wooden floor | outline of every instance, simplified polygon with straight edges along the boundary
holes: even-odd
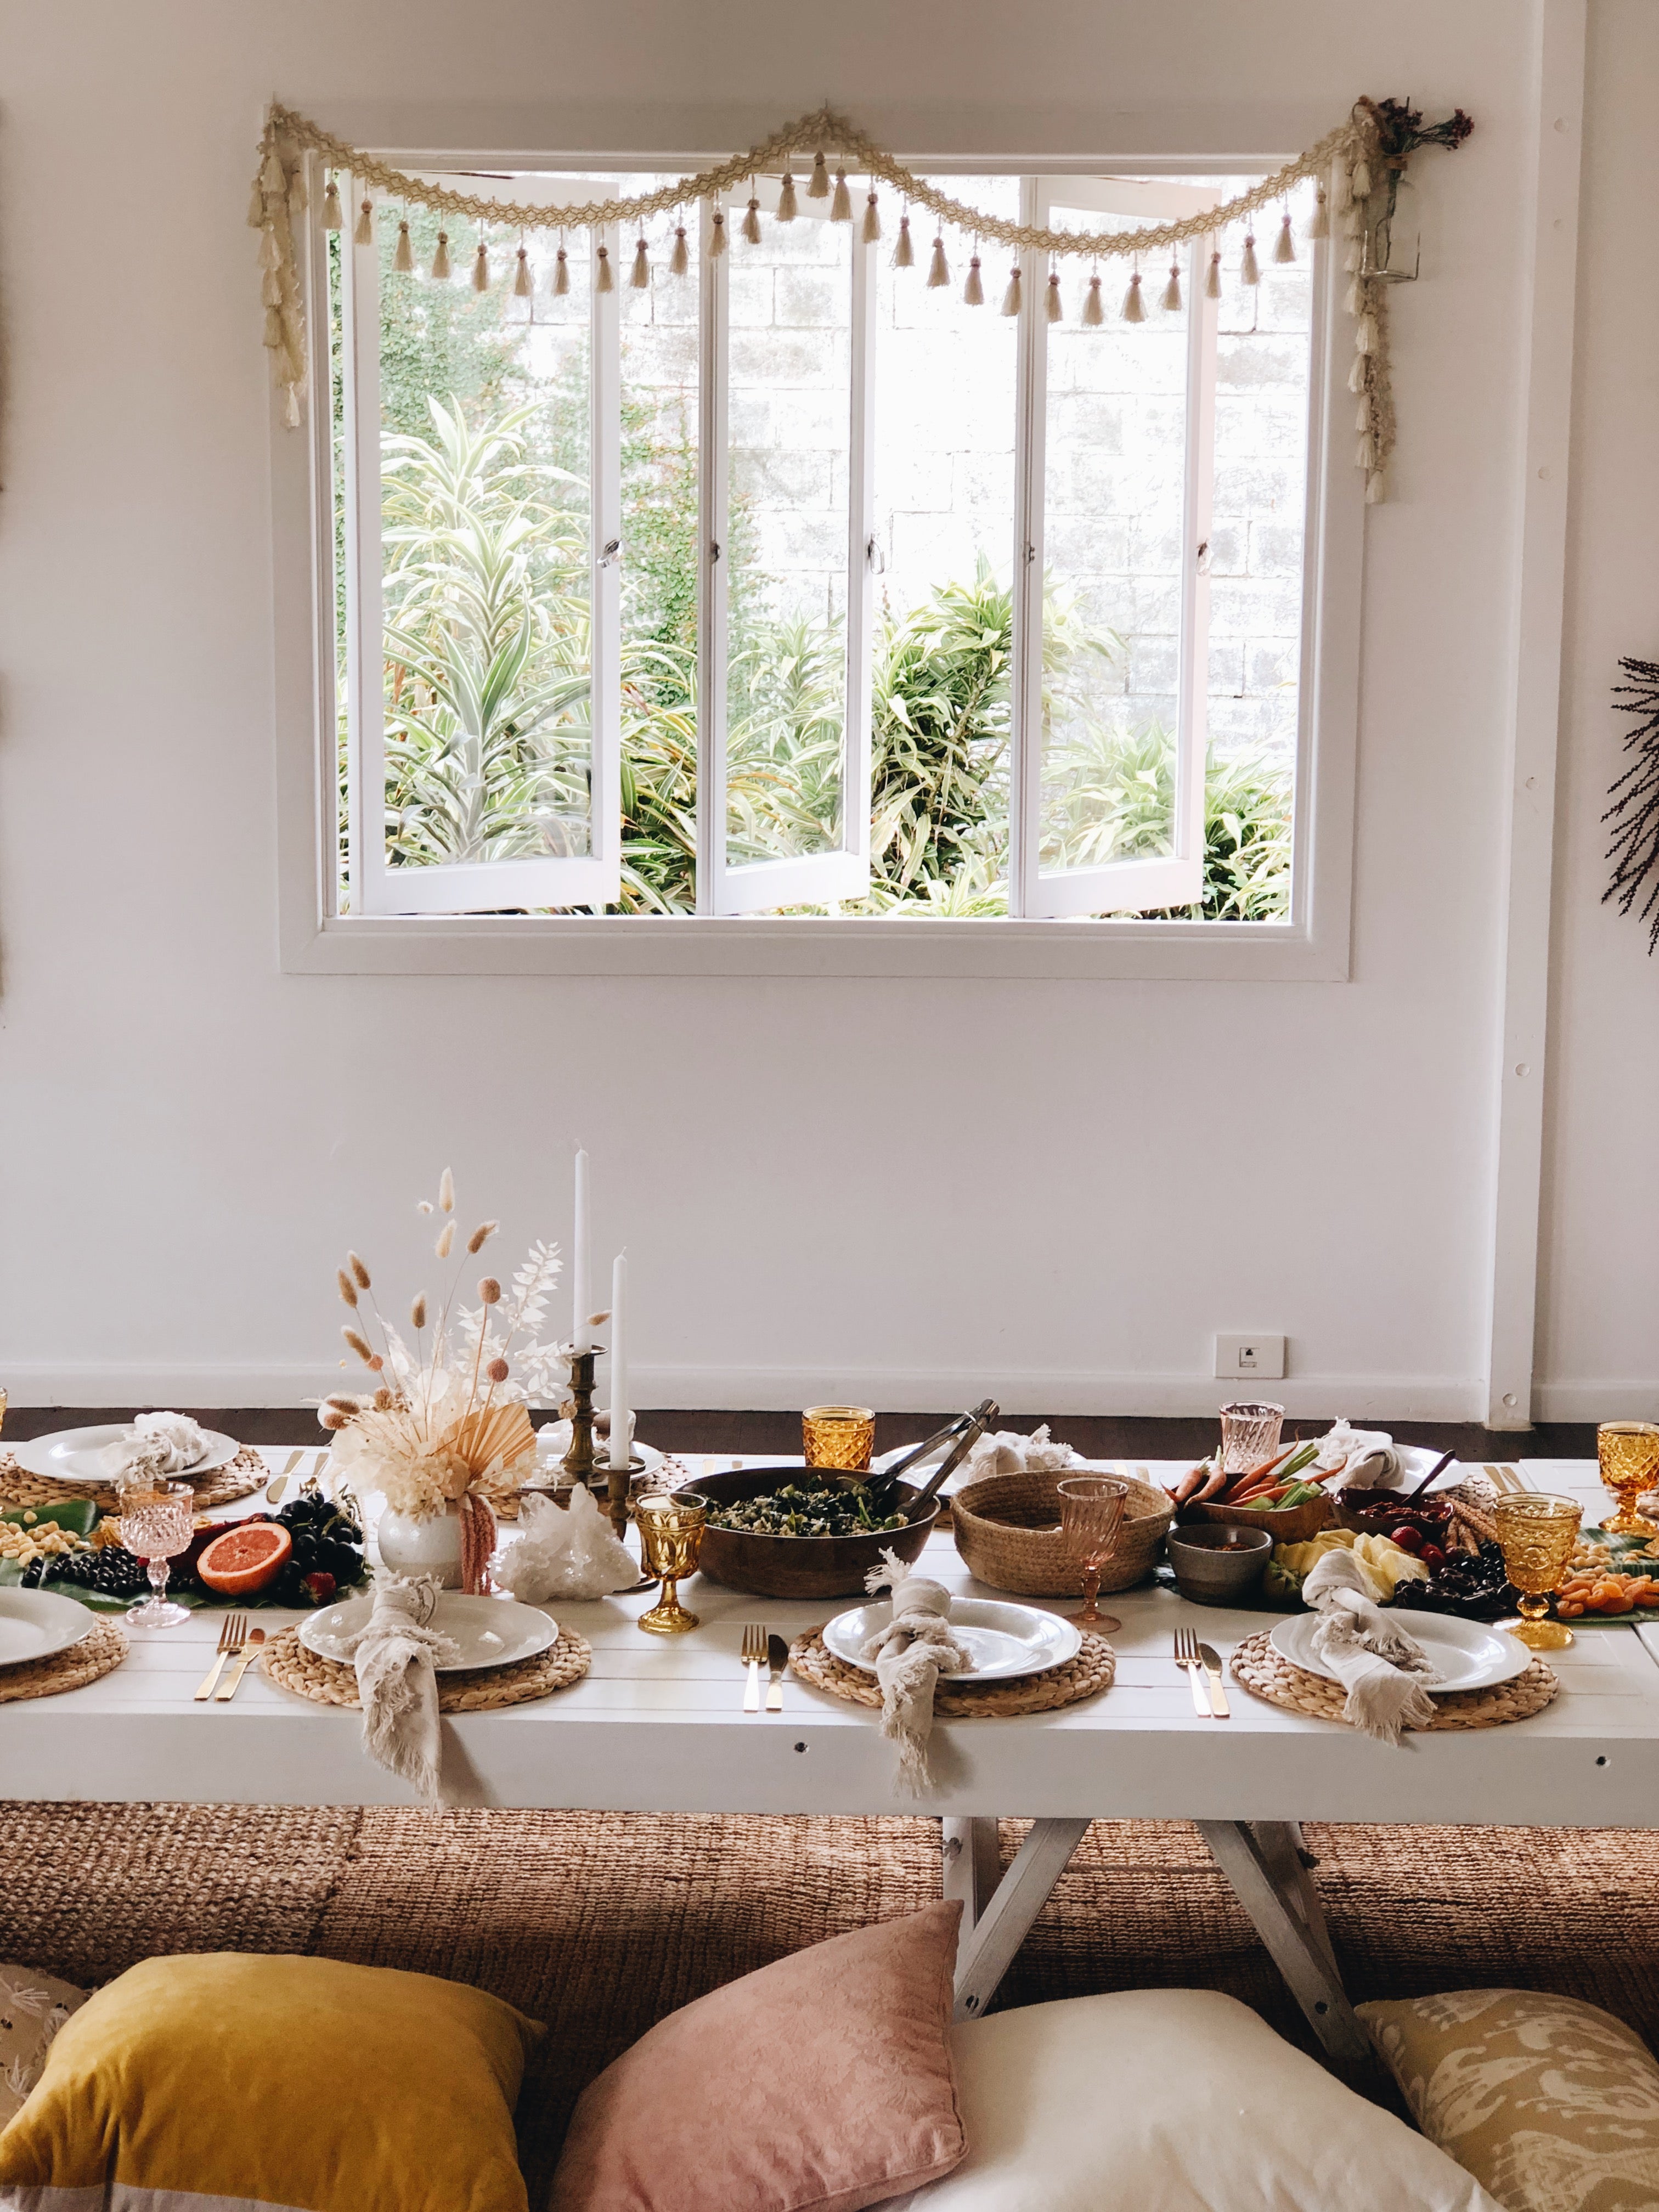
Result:
[[[800,1452],[799,1416],[790,1411],[641,1409],[636,1433],[647,1443],[690,1452]],[[1595,1450],[1594,1424],[1544,1424],[1525,1431],[1490,1431],[1475,1424],[1398,1422],[1378,1416],[1362,1425],[1386,1430],[1399,1442],[1454,1450],[1463,1462],[1499,1461],[1521,1456],[1594,1458]],[[1202,1455],[1213,1447],[1218,1431],[1213,1418],[1050,1416],[1054,1433],[1087,1456],[1167,1459]],[[253,1444],[311,1444],[323,1440],[313,1412],[303,1408],[185,1408],[200,1420]],[[131,1419],[135,1407],[12,1407],[5,1418],[4,1437],[26,1439],[59,1427]],[[926,1437],[952,1415],[947,1413],[892,1413],[878,1417],[877,1451]],[[1328,1427],[1333,1416],[1291,1420],[1288,1430],[1313,1437]],[[1042,1424],[1039,1416],[1009,1417],[1002,1425],[1027,1433]]]

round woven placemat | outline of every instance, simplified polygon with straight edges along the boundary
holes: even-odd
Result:
[[[438,1675],[439,1706],[441,1713],[464,1713],[507,1707],[544,1698],[580,1680],[590,1670],[591,1651],[584,1638],[562,1629],[556,1644],[544,1653],[486,1673]],[[300,1644],[296,1630],[279,1633],[264,1650],[260,1662],[264,1673],[283,1687],[316,1703],[356,1709],[360,1704],[355,1670],[351,1666],[326,1659]]]
[[[1009,1681],[980,1686],[938,1685],[934,1692],[934,1714],[939,1718],[1011,1717],[1073,1705],[1110,1686],[1115,1670],[1115,1651],[1103,1638],[1085,1632],[1080,1650],[1070,1661],[1036,1674]],[[872,1675],[836,1659],[824,1646],[820,1628],[798,1638],[790,1648],[790,1666],[803,1680],[836,1697],[877,1709],[882,1705],[882,1692]]]
[[[43,1658],[0,1667],[0,1703],[43,1698],[77,1689],[112,1672],[126,1657],[130,1645],[124,1628],[112,1619],[97,1619],[88,1634],[70,1648]]]
[[[1284,1709],[1341,1723],[1347,1692],[1342,1685],[1292,1666],[1271,1648],[1270,1632],[1261,1632],[1245,1639],[1235,1649],[1230,1668],[1234,1676],[1253,1695]],[[1448,1692],[1435,1698],[1435,1717],[1425,1732],[1492,1727],[1528,1718],[1550,1704],[1559,1689],[1558,1677],[1535,1656],[1524,1672],[1507,1683],[1480,1690]]]
[[[37,1506],[69,1500],[91,1498],[103,1512],[114,1512],[119,1504],[114,1487],[67,1484],[26,1472],[11,1455],[0,1451],[0,1506]],[[238,1501],[261,1489],[270,1478],[270,1472],[257,1450],[242,1446],[234,1459],[193,1482],[198,1510]]]

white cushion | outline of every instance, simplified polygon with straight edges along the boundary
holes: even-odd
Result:
[[[11,2119],[38,2079],[52,2042],[63,2022],[85,2001],[88,1992],[27,1967],[0,1961],[0,2129]]]
[[[1501,2212],[1493,2199],[1455,2162],[1398,2118],[1364,2100],[1277,2034],[1243,2003],[1212,1991],[1147,1990],[1080,1997],[998,2014],[952,2030],[959,2099],[970,2149],[950,2176],[890,2203],[888,2212]]]

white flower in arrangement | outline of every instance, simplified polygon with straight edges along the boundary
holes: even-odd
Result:
[[[342,1328],[345,1343],[377,1379],[370,1395],[333,1394],[319,1407],[319,1421],[334,1434],[332,1462],[339,1480],[360,1492],[378,1491],[394,1510],[415,1515],[441,1513],[450,1503],[510,1496],[534,1466],[535,1436],[527,1409],[532,1404],[562,1406],[568,1394],[568,1354],[562,1346],[538,1339],[561,1261],[557,1246],[538,1241],[513,1277],[510,1294],[490,1275],[478,1281],[477,1308],[458,1307],[460,1271],[499,1229],[492,1219],[473,1231],[440,1299],[417,1293],[409,1310],[414,1345],[380,1314],[368,1267],[354,1251],[337,1274],[338,1294],[357,1318]],[[438,1259],[448,1260],[454,1241],[454,1222],[446,1218],[434,1247]],[[437,1209],[448,1217],[455,1206],[453,1176],[444,1170]]]

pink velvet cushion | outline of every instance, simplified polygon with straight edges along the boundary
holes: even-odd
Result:
[[[588,2087],[577,2105],[555,2180],[553,2212],[856,2212],[951,2172],[968,2149],[957,2100],[949,2027],[960,1905],[939,1902],[913,1916],[834,1938],[766,1966],[687,2006],[653,2027]]]

